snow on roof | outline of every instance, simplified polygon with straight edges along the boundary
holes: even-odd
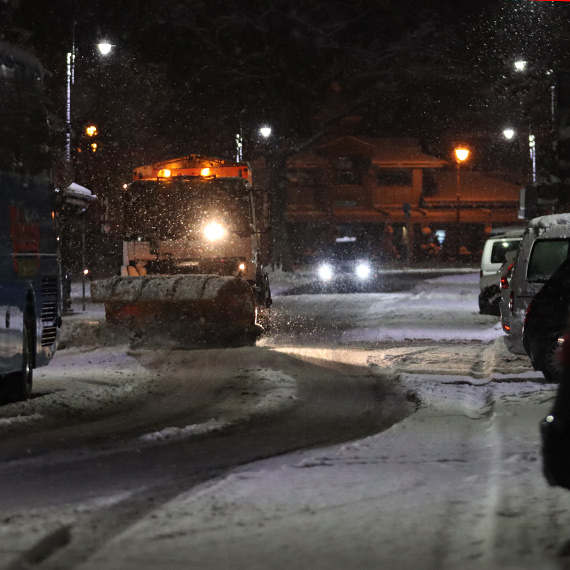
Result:
[[[363,136],[352,136],[348,135],[334,139],[318,147],[317,151],[322,154],[335,154],[339,156],[349,156],[357,154],[368,156],[373,164],[384,168],[395,167],[401,168],[408,167],[429,167],[440,168],[447,164],[447,161],[424,153],[421,147],[419,140],[411,138],[378,138]]]
[[[532,219],[529,223],[529,227],[539,229],[546,229],[558,225],[570,225],[570,213],[564,213],[562,214],[555,214],[543,216]]]
[[[461,200],[465,202],[491,202],[518,203],[520,186],[515,184],[486,176],[470,170],[460,171],[460,186],[459,190]],[[427,204],[445,201],[457,202],[458,188],[456,171],[448,170],[440,170],[433,173],[437,188],[437,193],[432,196],[424,196]]]
[[[66,197],[81,199],[88,201],[93,201],[97,199],[96,195],[92,194],[90,190],[85,187],[74,182],[72,182],[63,192]]]

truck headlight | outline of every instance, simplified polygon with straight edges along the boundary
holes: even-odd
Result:
[[[333,269],[331,265],[327,263],[322,263],[318,268],[318,274],[321,280],[325,281],[329,281],[332,279],[333,275]]]
[[[220,224],[216,222],[212,222],[207,225],[206,226],[203,231],[205,238],[210,241],[218,241],[224,238],[226,234],[226,229]]]
[[[367,263],[358,263],[356,266],[355,271],[356,275],[359,279],[364,280],[369,278],[371,273],[371,268],[369,264]]]

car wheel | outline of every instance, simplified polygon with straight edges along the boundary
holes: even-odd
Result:
[[[487,314],[496,316],[500,316],[500,307],[501,293],[498,286],[494,286],[484,289],[479,295],[479,310],[481,314]]]
[[[31,331],[28,324],[24,322],[22,338],[22,361],[21,370],[17,372],[9,374],[0,379],[1,393],[1,398],[3,402],[8,403],[20,401],[28,399],[32,394],[33,373],[32,340]]]
[[[560,360],[560,355],[562,348],[562,344],[559,340],[558,334],[547,346],[546,350],[542,358],[542,363],[541,370],[544,376],[547,381],[556,383],[559,382],[562,376],[562,366]]]

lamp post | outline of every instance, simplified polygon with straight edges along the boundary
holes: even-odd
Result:
[[[455,148],[455,154],[457,166],[457,221],[460,222],[460,201],[461,197],[460,178],[460,164],[467,159],[470,153],[469,149],[462,146]]]
[[[75,22],[72,32],[72,44],[71,51],[66,54],[66,150],[65,154],[67,163],[71,164],[72,124],[71,119],[72,87],[75,80],[75,62],[76,56],[75,33]],[[88,271],[85,267],[86,253],[86,224],[83,218],[81,226],[81,259],[82,271],[81,275],[82,289],[82,306],[84,312],[85,310],[86,302],[85,279]],[[101,41],[96,45],[101,55],[106,56],[111,52],[113,45],[107,41]],[[97,132],[96,126],[92,125],[86,131],[87,136],[94,136]],[[95,145],[92,149],[96,149],[96,143],[91,143]]]
[[[556,118],[556,111],[555,107],[556,99],[556,91],[554,81],[554,71],[551,69],[542,70],[538,69],[528,69],[528,62],[522,59],[519,59],[514,62],[515,71],[520,73],[530,71],[530,77],[537,79],[547,77],[549,87],[550,109],[551,131],[553,148],[555,148]],[[530,177],[533,184],[537,183],[537,174],[536,137],[534,133],[534,129],[529,120],[528,131],[528,149],[530,161]],[[521,99],[520,104],[524,104]]]
[[[66,160],[69,164],[71,161],[71,135],[72,131],[71,120],[71,101],[72,89],[75,79],[75,62],[76,56],[75,33],[75,27],[74,25],[72,36],[72,46],[71,51],[66,54]],[[97,47],[101,55],[106,56],[111,52],[113,45],[107,41],[102,41],[97,44]]]

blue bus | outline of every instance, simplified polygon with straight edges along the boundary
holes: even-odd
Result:
[[[12,45],[0,41],[0,327],[0,402],[5,403],[26,399],[31,396],[33,369],[47,364],[55,353],[61,321],[60,312],[60,276],[54,214],[55,195],[52,181],[50,140],[46,110],[43,103],[42,88],[42,68],[38,61],[28,53]]]

